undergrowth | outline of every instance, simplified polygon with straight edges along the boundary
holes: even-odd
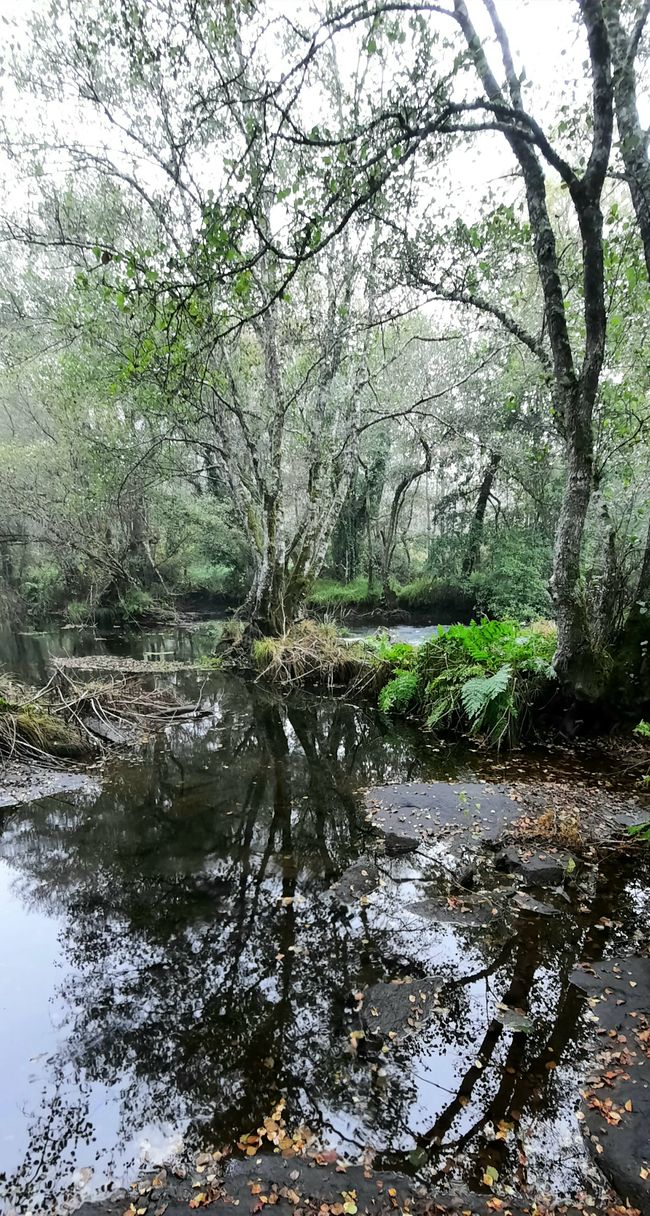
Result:
[[[413,712],[424,718],[429,728],[445,728],[486,737],[493,746],[516,743],[541,697],[554,679],[552,660],[555,648],[555,630],[549,625],[524,627],[512,621],[487,621],[480,624],[456,625],[436,635],[418,649],[414,663],[407,668],[403,663],[380,693],[380,708],[397,712]]]
[[[645,843],[650,845],[650,820],[645,822],[628,827],[628,833],[633,836],[637,837]],[[650,723],[642,719],[636,727],[634,733],[645,739],[650,739]],[[650,785],[650,772],[645,772],[640,779],[643,785]]]
[[[331,688],[344,686],[349,692],[374,691],[383,712],[409,714],[424,721],[428,727],[484,736],[492,746],[514,745],[529,724],[536,707],[555,679],[552,663],[555,647],[555,627],[546,621],[525,627],[513,621],[491,621],[453,626],[418,647],[379,636],[352,643],[340,637],[334,625],[303,620],[280,637],[258,639],[252,643],[251,658],[260,675],[286,687],[296,684],[324,685]]]
[[[445,621],[469,617],[475,609],[476,599],[471,586],[450,580],[437,579],[428,575],[421,575],[404,585],[394,584],[393,590],[398,607],[408,611],[425,612]],[[378,583],[369,588],[368,579],[360,576],[345,584],[326,578],[318,579],[309,597],[309,605],[320,610],[341,611],[347,609],[362,612],[379,608],[382,603],[382,590]]]
[[[377,585],[370,587],[366,578],[360,576],[345,584],[332,579],[322,578],[316,582],[310,594],[308,602],[310,606],[320,609],[346,609],[368,610],[378,607],[381,602],[381,588]]]

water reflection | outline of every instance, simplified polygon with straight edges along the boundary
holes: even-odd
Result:
[[[6,1196],[15,1206],[57,1212],[80,1167],[94,1168],[94,1183],[126,1181],[147,1141],[155,1158],[162,1142],[182,1131],[188,1145],[223,1145],[258,1125],[283,1095],[288,1125],[308,1124],[345,1152],[373,1146],[383,1161],[460,1175],[478,1186],[486,1163],[521,1172],[523,1155],[542,1178],[557,1179],[558,1138],[566,1138],[564,1184],[577,1187],[581,1150],[572,1115],[581,1061],[580,1001],[566,981],[576,957],[602,950],[602,934],[587,940],[589,919],[574,910],[540,929],[534,920],[515,931],[501,918],[480,929],[423,918],[416,903],[440,888],[440,873],[432,860],[421,875],[405,860],[383,860],[378,897],[348,906],[326,892],[364,847],[359,788],[388,781],[459,776],[450,755],[441,760],[413,730],[390,727],[373,713],[335,700],[303,696],[285,703],[259,687],[215,676],[203,691],[214,707],[210,716],[151,739],[138,760],[110,762],[99,796],[57,796],[6,815],[0,851],[9,880],[4,896],[0,960],[14,979],[3,1000],[2,1075],[0,1150]],[[359,1023],[353,994],[382,980],[439,976],[439,1009],[419,1033],[393,1041],[350,1038]],[[514,1035],[496,1020],[500,1001],[529,1012],[535,1026],[531,1036]],[[616,893],[605,886],[596,917],[617,897],[619,920],[626,914],[622,875]],[[176,676],[180,693],[196,694],[196,677]],[[498,1137],[500,1122],[514,1125],[507,1141]]]

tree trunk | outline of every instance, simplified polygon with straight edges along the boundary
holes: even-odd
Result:
[[[620,642],[615,653],[616,664],[613,683],[613,696],[619,697],[630,706],[645,713],[650,697],[650,524],[649,520],[642,561],[633,602],[627,618]]]
[[[393,497],[388,524],[381,534],[383,545],[381,567],[382,597],[387,607],[394,607],[396,603],[396,597],[390,585],[390,577],[392,562],[397,541],[397,530],[400,516],[408,490],[413,483],[423,476],[430,472],[432,465],[432,454],[429,444],[420,436],[420,442],[425,454],[425,461],[423,467],[411,471],[404,476],[397,485]]]
[[[593,468],[593,445],[590,409],[580,409],[579,403],[572,403],[567,412],[573,419],[567,433],[565,449],[567,470],[564,493],[557,527],[551,588],[557,616],[557,649],[554,664],[559,677],[578,695],[592,697],[598,692],[594,660],[586,627],[584,606],[579,593],[580,565],[583,532],[592,492]]]
[[[620,12],[620,0],[605,0],[604,9],[610,36],[614,72],[613,76],[616,113],[621,155],[624,163],[626,179],[630,192],[642,240],[647,273],[650,279],[650,162],[647,151],[647,133],[643,130],[638,111],[635,60],[639,42],[647,19],[650,5],[644,4],[629,39],[623,27]]]
[[[467,551],[462,564],[462,574],[467,577],[474,571],[478,558],[482,539],[484,522],[487,506],[497,472],[502,458],[500,452],[492,452],[484,473],[476,503],[473,517],[470,527]]]
[[[606,327],[601,197],[611,151],[614,106],[609,37],[600,0],[581,0],[580,8],[589,47],[593,135],[588,161],[582,177],[547,145],[546,151],[568,188],[581,232],[585,336],[583,357],[578,371],[568,326],[554,230],[548,208],[545,177],[533,142],[521,136],[513,119],[504,123],[504,134],[521,168],[538,272],[544,298],[546,327],[551,350],[557,403],[565,439],[566,482],[557,530],[551,590],[556,605],[558,638],[555,666],[562,683],[576,695],[592,697],[601,691],[584,623],[580,584],[580,561],[583,533],[592,490],[593,474],[593,446],[592,419],[604,355]],[[484,0],[501,51],[507,90],[505,95],[491,68],[482,43],[469,16],[465,0],[454,0],[454,13],[462,29],[479,78],[491,103],[521,113],[524,109],[520,78],[515,70],[510,46],[493,0]]]

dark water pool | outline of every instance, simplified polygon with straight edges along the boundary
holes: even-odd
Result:
[[[98,792],[58,795],[0,814],[0,1193],[9,1212],[60,1211],[109,1184],[129,1182],[143,1161],[158,1162],[177,1148],[223,1147],[260,1124],[283,1096],[288,1127],[306,1124],[329,1145],[354,1158],[370,1146],[379,1162],[437,1177],[463,1178],[479,1189],[486,1161],[510,1175],[568,1195],[582,1187],[585,1156],[575,1115],[590,1031],[583,1001],[567,981],[574,963],[630,941],[647,905],[643,880],[623,869],[595,878],[587,907],[583,893],[554,921],[530,921],[515,937],[426,921],[411,912],[412,900],[435,887],[435,872],[416,873],[408,861],[386,861],[378,897],[347,907],[327,896],[328,887],[365,848],[362,788],[395,780],[470,779],[480,766],[475,756],[447,750],[415,729],[395,727],[372,710],[305,694],[286,701],[257,685],[215,674],[204,684],[211,715],[151,739],[137,756],[108,762]],[[353,1041],[355,993],[380,979],[433,974],[443,978],[443,1012],[420,1033],[384,1055]],[[148,654],[162,650],[193,658],[210,644],[209,628],[96,640],[76,632],[21,640],[5,663],[37,681],[46,675],[48,651]],[[493,1021],[503,997],[528,1009],[533,1033],[516,1035]],[[170,676],[183,694],[196,695],[198,676],[185,672]],[[613,929],[593,928],[603,915],[614,920]]]

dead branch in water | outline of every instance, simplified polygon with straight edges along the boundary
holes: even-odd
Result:
[[[193,719],[203,714],[201,688],[195,703],[181,703],[170,688],[145,689],[136,679],[124,676],[78,683],[64,670],[58,667],[47,684],[37,691],[6,680],[0,681],[0,763],[5,764],[11,760],[60,766],[65,761],[100,757],[112,747],[127,746],[137,742],[146,727],[163,728],[177,721]]]

